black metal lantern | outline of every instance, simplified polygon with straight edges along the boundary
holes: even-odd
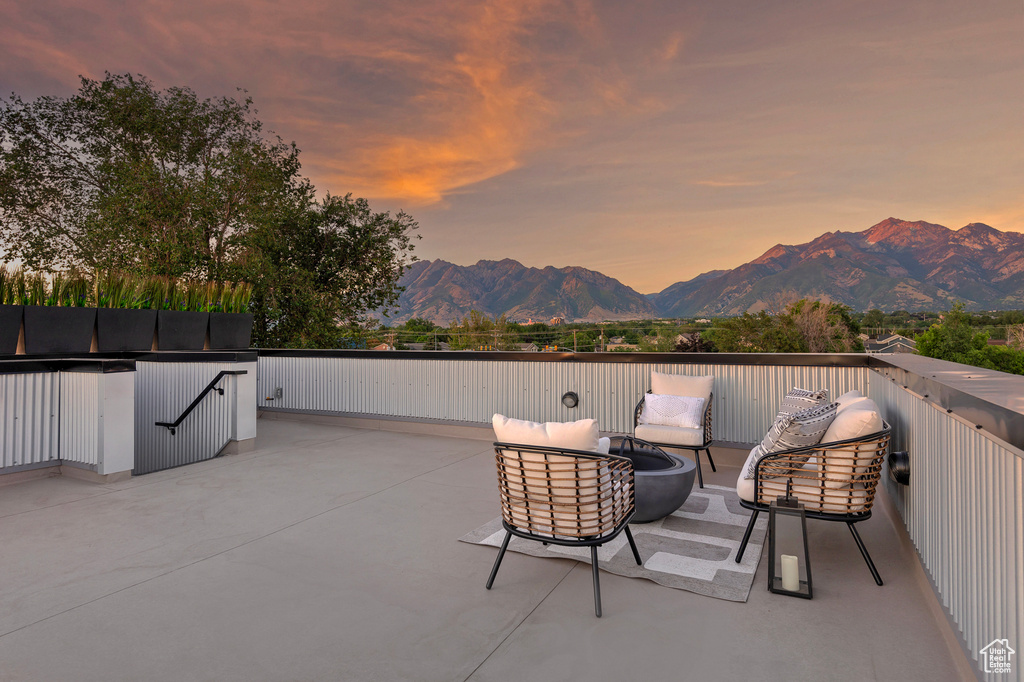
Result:
[[[806,527],[806,517],[804,507],[791,492],[787,484],[787,495],[778,497],[769,507],[769,568],[768,589],[775,593],[784,594],[808,599],[812,598],[812,583]]]

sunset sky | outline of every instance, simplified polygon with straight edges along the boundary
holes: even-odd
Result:
[[[735,267],[780,243],[802,243],[830,230],[861,231],[888,217],[935,222],[955,229],[976,220],[1003,230],[1024,231],[1024,0],[904,0],[572,1],[520,0],[227,1],[0,0],[0,93],[30,97],[73,94],[80,74],[101,79],[104,71],[142,73],[161,87],[185,84],[205,98],[248,90],[266,127],[300,146],[304,172],[322,192],[366,196],[376,210],[407,210],[421,225],[417,256],[469,265],[481,259],[513,258],[533,267],[578,265],[601,271],[646,294],[709,270]]]

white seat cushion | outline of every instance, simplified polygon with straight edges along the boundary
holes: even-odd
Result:
[[[703,428],[693,428],[677,427],[648,424],[641,424],[636,426],[634,433],[637,438],[653,443],[663,443],[682,446],[701,446],[704,442],[704,435]]]
[[[651,387],[652,393],[666,395],[701,397],[705,399],[705,406],[710,399],[714,385],[714,376],[697,376],[666,374],[652,371],[651,378]]]

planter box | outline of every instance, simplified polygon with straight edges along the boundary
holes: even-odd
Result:
[[[24,306],[18,305],[0,305],[0,355],[14,355],[16,352],[22,324]]]
[[[157,321],[157,310],[99,308],[97,314],[97,343],[98,351],[150,351],[152,347]]]
[[[159,310],[157,320],[157,338],[158,350],[204,350],[208,325],[210,314],[206,312],[178,311]]]
[[[246,349],[250,347],[253,324],[253,313],[226,313],[212,312],[210,316],[210,349]]]
[[[95,328],[97,309],[91,308],[36,306],[24,306],[25,354],[84,354],[90,352]]]

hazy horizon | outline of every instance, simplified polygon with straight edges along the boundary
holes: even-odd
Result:
[[[407,210],[421,225],[417,256],[463,264],[511,258],[531,267],[576,265],[601,272],[645,294],[711,270],[730,269],[757,257],[776,244],[801,244],[829,231],[861,232],[889,216],[957,228],[979,221],[1003,231],[1024,232],[1024,164],[1018,151],[1024,147],[1024,3],[939,1],[837,3],[803,0],[722,4],[658,0],[627,5],[599,0],[459,2],[255,1],[125,5],[108,0],[0,0],[0,36],[6,51],[0,62],[0,91],[31,97],[73,94],[80,74],[100,79],[105,71],[143,73],[159,87],[189,86],[203,98],[249,92],[267,129],[300,146],[304,172],[323,193],[364,195],[376,210]]]

